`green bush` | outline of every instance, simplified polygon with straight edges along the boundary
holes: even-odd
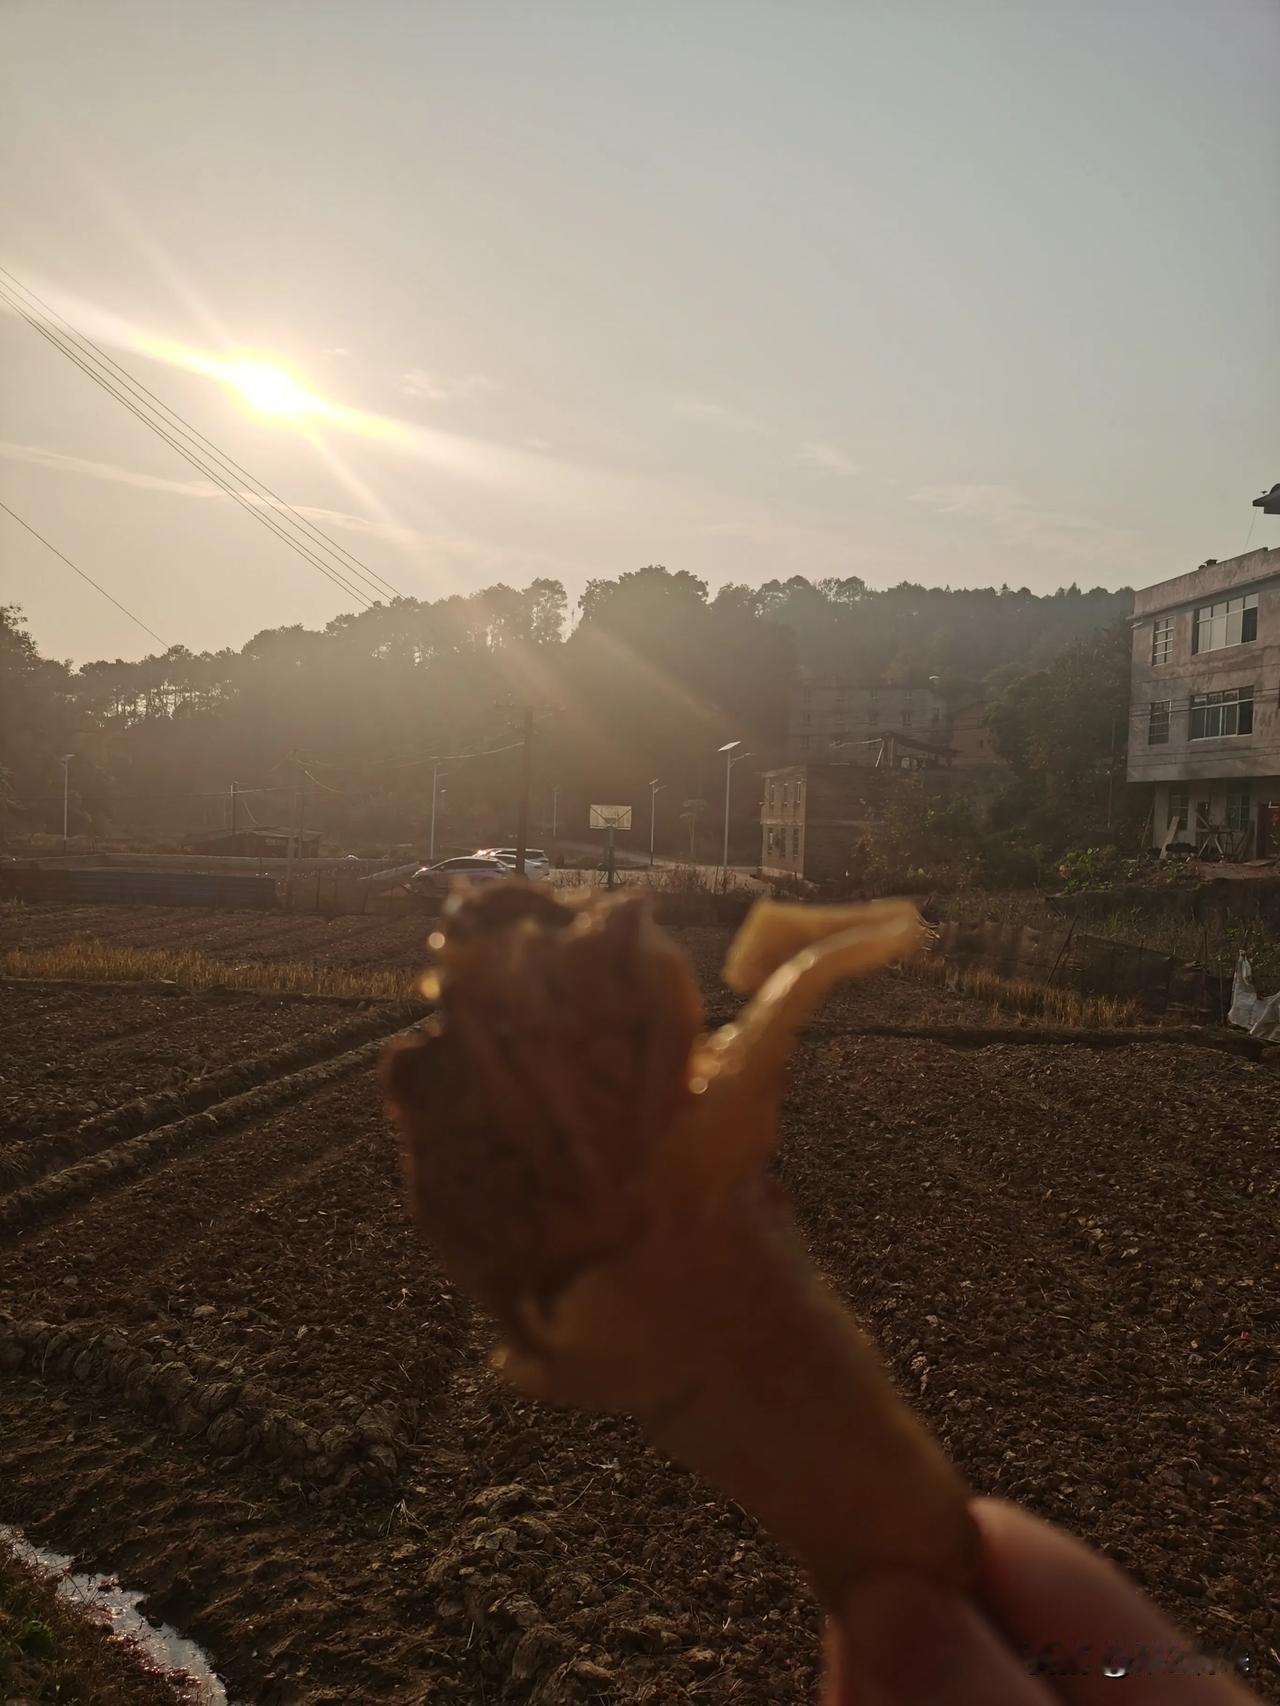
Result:
[[[1109,887],[1114,880],[1118,865],[1118,856],[1116,848],[1109,846],[1070,849],[1056,866],[1065,889],[1069,892]]]

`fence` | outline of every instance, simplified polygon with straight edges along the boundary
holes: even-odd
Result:
[[[962,966],[979,966],[1003,977],[1064,986],[1090,994],[1133,1000],[1149,1010],[1163,1012],[1175,1007],[1222,1020],[1230,1003],[1230,976],[1151,948],[1091,935],[1076,928],[1074,921],[1061,929],[1043,930],[1024,925],[947,922],[939,926],[933,952]]]
[[[93,868],[89,869],[0,867],[0,897],[31,902],[121,903],[132,902],[172,906],[200,906],[230,908],[274,908],[277,904],[276,883],[269,877],[242,875]]]

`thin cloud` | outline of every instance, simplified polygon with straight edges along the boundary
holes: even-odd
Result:
[[[678,396],[671,400],[671,411],[678,416],[692,420],[722,425],[733,429],[756,432],[763,430],[759,422],[746,413],[710,399],[691,396]]]
[[[411,398],[442,402],[454,401],[499,389],[498,383],[487,375],[474,373],[450,378],[419,367],[408,370],[401,377],[399,388],[401,394]]]
[[[956,483],[922,487],[910,494],[910,501],[944,515],[978,523],[1014,543],[1070,561],[1092,562],[1116,558],[1120,553],[1131,554],[1143,544],[1132,531],[1110,527],[1086,515],[1042,509],[1017,490],[1008,486]]]
[[[231,500],[230,495],[209,481],[171,479],[57,452],[43,447],[0,441],[0,459],[48,468],[144,490],[159,491],[200,500]],[[406,545],[421,545],[424,537],[410,528],[320,506],[293,504],[291,508],[299,515],[318,524],[343,528],[351,532],[375,536]],[[250,491],[239,491],[238,496],[252,506],[264,509],[278,509],[276,505]]]
[[[408,527],[321,506],[293,504],[295,513],[321,526],[345,529],[352,533],[375,537],[418,551],[434,552],[500,572],[529,569],[557,576],[564,566],[558,556],[534,549],[501,547],[467,535],[430,534]],[[141,489],[196,499],[232,501],[230,495],[208,481],[170,479],[47,449],[0,440],[0,459],[26,464]],[[250,491],[240,493],[247,503],[259,508],[275,508]]]
[[[823,441],[810,441],[800,445],[793,457],[794,463],[842,478],[848,478],[860,472],[860,467],[839,446]]]

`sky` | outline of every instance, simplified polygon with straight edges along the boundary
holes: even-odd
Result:
[[[1263,0],[662,0],[218,0],[6,0],[0,11],[0,168],[8,189],[0,261],[152,392],[401,593],[425,599],[553,574],[575,599],[586,580],[660,561],[711,583],[858,574],[870,584],[1139,586],[1280,538],[1250,500],[1280,477],[1280,227],[1273,187],[1280,142],[1280,3]],[[284,623],[324,624],[354,601],[202,477],[19,317],[0,306],[0,499],[168,643],[217,650]],[[141,656],[156,642],[0,511],[0,601],[21,604],[42,651],[73,659]],[[264,413],[228,379],[283,370],[312,413]]]

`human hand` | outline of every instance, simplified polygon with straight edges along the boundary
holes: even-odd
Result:
[[[979,1579],[974,1599],[950,1595],[908,1572],[886,1573],[861,1586],[844,1611],[829,1624],[823,1706],[1104,1706],[1256,1706],[1256,1698],[1229,1670],[1225,1660],[1210,1661],[1195,1648],[1115,1566],[1067,1534],[1008,1503],[980,1498],[972,1507],[983,1542]]]

